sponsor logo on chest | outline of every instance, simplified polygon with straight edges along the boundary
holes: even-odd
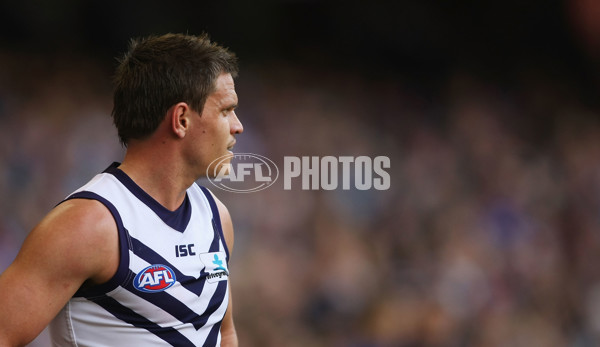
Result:
[[[227,267],[226,256],[225,252],[210,252],[200,254],[200,258],[205,267],[205,271],[207,274],[206,279],[208,283],[212,283],[227,280],[229,273]]]

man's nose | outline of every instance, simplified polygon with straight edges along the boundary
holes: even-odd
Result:
[[[239,120],[237,116],[234,112],[234,116],[232,120],[231,129],[231,133],[234,134],[239,134],[243,132],[243,126],[241,122]]]

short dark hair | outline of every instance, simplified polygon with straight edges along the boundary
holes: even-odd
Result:
[[[201,112],[207,97],[215,90],[216,79],[223,73],[230,73],[233,77],[237,77],[238,67],[235,54],[211,41],[206,34],[196,36],[172,33],[159,36],[151,36],[141,39],[135,39],[131,41],[128,52],[120,59],[114,78],[114,104],[112,116],[121,143],[126,146],[130,139],[142,139],[151,135],[158,127],[170,107],[179,102],[186,102],[195,112]]]

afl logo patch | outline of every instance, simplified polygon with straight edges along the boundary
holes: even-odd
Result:
[[[163,291],[170,287],[175,283],[176,279],[175,273],[167,266],[159,264],[155,264],[147,267],[137,274],[134,280],[134,286],[137,290],[145,292],[158,292]]]

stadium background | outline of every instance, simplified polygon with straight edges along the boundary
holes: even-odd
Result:
[[[109,119],[111,107],[110,79],[116,56],[125,50],[130,37],[169,32],[209,33],[213,39],[235,50],[241,61],[241,73],[236,83],[240,100],[239,114],[246,131],[238,140],[237,151],[263,154],[279,163],[285,155],[383,155],[391,157],[391,190],[284,191],[279,184],[258,193],[238,195],[215,190],[231,210],[236,228],[236,249],[231,264],[238,334],[244,346],[589,346],[600,345],[600,122],[599,112],[600,6],[592,0],[550,1],[466,1],[328,2],[301,0],[251,2],[119,1],[38,1],[0,2],[0,271],[12,261],[25,236],[53,205],[123,154]],[[30,346],[48,346],[46,332]]]

